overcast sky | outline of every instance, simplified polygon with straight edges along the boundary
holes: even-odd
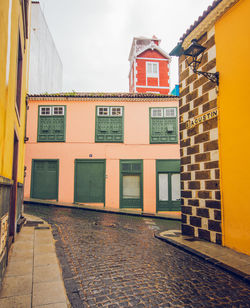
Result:
[[[162,40],[160,47],[169,53],[176,45],[182,35],[214,0],[69,0],[40,0],[41,7],[63,64],[63,91],[100,92],[128,92],[128,81],[129,65],[128,58],[133,38],[139,36],[151,37],[155,35]],[[176,58],[172,58],[171,69],[171,90],[178,82],[178,71]]]

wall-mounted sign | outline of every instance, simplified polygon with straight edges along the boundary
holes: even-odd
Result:
[[[186,128],[188,128],[188,129],[200,124],[206,121],[216,117],[218,116],[218,110],[217,108],[205,113],[201,115],[197,116],[192,119],[188,120],[186,123]]]

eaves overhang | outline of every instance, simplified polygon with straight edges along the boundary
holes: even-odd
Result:
[[[147,50],[151,49],[152,50],[157,50],[159,53],[170,61],[171,61],[171,58],[169,54],[164,51],[164,50],[157,46],[158,45],[152,44],[154,45],[149,46],[151,45],[145,47],[145,48],[141,50],[137,53],[136,54],[135,56],[137,57],[141,54]],[[156,59],[157,61],[157,58]]]
[[[180,56],[183,54],[184,50],[182,47],[181,43],[178,43],[176,47],[168,54],[171,56],[175,56],[179,57]]]
[[[139,101],[144,102],[155,101],[153,102],[162,101],[178,101],[180,97],[173,95],[168,95],[152,93],[131,93],[127,92],[119,93],[89,93],[91,92],[84,93],[77,92],[73,93],[69,93],[47,94],[38,94],[28,95],[27,97],[29,101],[87,101],[115,101],[128,102]]]
[[[193,39],[199,40],[200,37],[211,28],[222,15],[236,3],[240,0],[215,0],[203,13],[187,30],[181,37],[179,42],[176,46],[170,53],[171,56],[180,56],[183,54],[183,50],[187,49]]]

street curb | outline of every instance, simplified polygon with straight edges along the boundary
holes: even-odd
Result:
[[[118,211],[110,209],[93,208],[76,205],[67,205],[57,203],[47,202],[38,201],[30,200],[24,200],[23,203],[26,204],[33,204],[49,206],[61,207],[73,209],[78,209],[90,211],[99,212],[116,214],[120,215],[137,216],[150,218],[163,219],[178,221],[181,221],[181,219],[179,218],[170,217],[158,215],[156,215],[148,213],[136,213],[124,211]]]
[[[184,251],[201,259],[224,270],[229,273],[239,278],[248,284],[250,284],[250,276],[226,264],[208,256],[183,244],[177,242],[172,239],[168,238],[162,236],[157,233],[154,234],[155,238],[159,239],[180,249],[180,250]]]

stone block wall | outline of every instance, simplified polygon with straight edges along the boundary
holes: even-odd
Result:
[[[221,231],[221,217],[220,184],[219,154],[218,143],[218,121],[217,98],[217,85],[204,77],[193,73],[192,69],[188,67],[187,62],[184,55],[179,58],[180,90],[180,135],[181,157],[181,186],[182,208],[182,233],[220,244],[222,240]],[[202,45],[206,47],[199,70],[211,72],[216,72],[216,54],[214,28],[203,35],[198,42]]]

